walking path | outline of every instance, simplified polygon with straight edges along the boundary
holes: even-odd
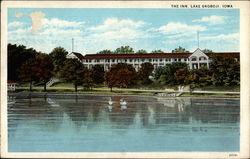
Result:
[[[157,89],[159,90],[155,89],[136,89],[120,88],[113,88],[113,90],[130,91],[143,91],[148,92],[146,91],[157,92],[180,92],[176,90],[169,90]],[[240,91],[217,91],[201,90],[193,90],[192,93],[208,93],[215,94],[213,93],[228,94],[240,94]],[[106,88],[104,87],[102,88],[93,88],[96,90],[103,90],[108,89],[106,90],[110,89],[106,87]],[[189,93],[189,91],[181,91],[184,93]]]

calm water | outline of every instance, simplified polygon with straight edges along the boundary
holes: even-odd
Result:
[[[78,98],[74,96],[70,98],[48,98],[14,99],[12,103],[8,104],[8,148],[9,152],[147,152],[194,151],[239,151],[239,119],[240,103],[239,99],[213,99],[191,98],[173,98],[165,99],[161,98],[128,96],[123,96],[127,103],[127,107],[121,108],[119,100],[123,97],[121,96],[111,96],[113,101],[113,108],[109,107],[108,101],[110,96],[89,96]]]

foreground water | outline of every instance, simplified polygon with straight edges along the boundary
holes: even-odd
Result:
[[[213,99],[191,98],[161,98],[128,96],[84,96],[79,98],[73,96],[69,98],[44,98],[14,99],[8,105],[8,151],[11,152],[159,152],[182,151],[239,151],[239,119],[240,103],[239,99]],[[120,105],[120,98],[125,98],[127,105],[122,107]],[[112,98],[113,103],[111,107],[108,103],[110,97]]]

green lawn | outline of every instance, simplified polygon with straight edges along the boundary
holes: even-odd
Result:
[[[146,90],[139,91],[141,90],[129,90],[115,89],[111,92],[109,88],[101,88],[89,90],[83,89],[82,87],[78,87],[78,94],[114,94],[133,95],[155,95],[158,93],[167,93],[163,90],[155,91]],[[226,98],[240,97],[240,95],[238,94],[214,93],[191,93],[193,94],[188,93],[184,93],[180,96],[183,97],[228,97]],[[72,94],[76,93],[73,87],[66,87],[66,85],[64,84],[59,86],[65,86],[63,87],[51,87],[47,88],[47,93],[55,93]],[[33,92],[43,93],[43,87],[33,87],[32,93]],[[22,87],[24,88],[18,88],[17,87],[16,92],[20,92],[23,91],[28,92],[30,88],[26,87]],[[170,93],[172,92],[167,92]]]
[[[112,93],[110,90],[110,89],[105,88],[101,89],[100,88],[98,89],[86,90],[80,87],[79,86],[77,94],[78,93],[81,94],[130,94],[147,95],[155,95],[157,93],[161,93],[165,91],[154,92],[149,90],[149,91],[125,90],[117,89],[119,90],[113,89]],[[61,87],[50,87],[49,89],[48,87],[46,92],[51,93],[76,93],[73,87],[69,88]],[[41,93],[44,92],[43,87],[33,87],[32,92],[37,92]],[[26,91],[29,91],[29,89],[27,88],[18,88],[17,87],[16,92]]]
[[[180,96],[183,97],[225,97],[230,98],[228,97],[233,98],[238,98],[241,96],[238,94],[223,94],[209,93],[191,93],[193,94],[188,93],[184,93]]]

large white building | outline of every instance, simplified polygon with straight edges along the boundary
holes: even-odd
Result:
[[[210,53],[206,53],[202,52],[199,48],[192,53],[156,53],[134,54],[86,54],[84,57],[82,54],[73,52],[68,55],[67,58],[78,58],[87,68],[91,68],[95,65],[103,65],[105,70],[109,69],[112,65],[120,63],[125,63],[133,65],[133,67],[137,70],[139,69],[142,63],[149,62],[156,68],[164,66],[167,64],[170,64],[174,62],[180,62],[187,63],[190,69],[198,69],[203,66],[205,66],[209,68],[209,66],[211,62],[211,56],[218,56],[231,57],[235,59],[235,60],[239,60],[240,57],[239,52]]]

